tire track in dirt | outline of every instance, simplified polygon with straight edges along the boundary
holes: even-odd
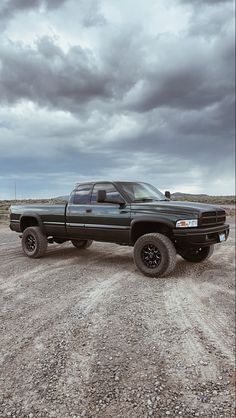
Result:
[[[111,279],[105,279],[101,276],[89,281],[89,287],[85,280],[82,285],[80,281],[80,292],[79,303],[74,296],[75,288],[68,289],[68,286],[65,282],[64,286],[67,291],[67,299],[65,300],[64,291],[54,300],[50,299],[50,301],[45,300],[43,310],[42,307],[42,303],[35,304],[32,300],[33,310],[31,308],[31,313],[26,324],[21,326],[26,340],[31,336],[30,331],[36,328],[37,330],[34,334],[34,338],[41,332],[37,328],[37,324],[40,323],[40,317],[44,318],[44,309],[48,312],[49,319],[43,322],[42,331],[49,328],[54,323],[64,317],[70,318],[70,314],[71,310],[75,311],[76,310],[82,314],[80,315],[85,315],[99,303],[101,299],[107,295],[109,291],[119,284],[120,273],[116,273]],[[36,269],[24,274],[24,276],[17,277],[19,280],[23,278],[28,280],[32,274],[40,274],[40,277],[43,281],[48,273],[48,267],[40,270]],[[61,263],[57,263],[58,265],[55,271],[53,271],[53,277],[63,270],[63,267],[59,267]],[[13,350],[17,342],[14,339],[12,346],[7,343],[8,349]],[[11,330],[11,335],[17,334],[17,327],[12,329]],[[27,304],[25,315],[29,316],[29,309],[28,311],[29,304]],[[22,292],[26,292],[26,298],[29,291],[22,286]],[[20,298],[18,305],[22,307],[22,301]],[[17,311],[17,307],[18,307],[14,300],[14,306]],[[36,299],[32,294],[31,299]],[[58,306],[60,306],[60,312],[58,312]],[[23,315],[22,308],[21,310],[21,316]],[[7,316],[8,312],[4,315]],[[16,317],[18,315],[16,311]],[[73,303],[71,307],[71,302]]]
[[[75,369],[75,364],[77,364],[75,376],[76,388],[78,390],[78,383],[84,387],[81,391],[76,390],[75,396],[78,399],[82,398],[86,387],[86,382],[91,373],[91,364],[93,357],[91,349],[87,343],[90,339],[87,334],[87,324],[93,322],[93,316],[97,317],[97,311],[99,303],[103,306],[104,297],[108,303],[108,299],[112,297],[114,291],[120,284],[120,273],[118,272],[113,276],[112,280],[97,276],[97,278],[90,284],[89,288],[85,287],[83,296],[79,303],[73,305],[73,306],[63,310],[50,321],[45,324],[35,331],[35,326],[30,327],[34,332],[26,337],[26,343],[15,347],[15,354],[13,348],[8,362],[6,362],[7,370],[6,376],[11,375],[16,365],[24,364],[24,359],[30,355],[32,361],[37,362],[31,349],[37,339],[37,345],[41,347],[46,355],[40,362],[33,373],[32,379],[28,375],[28,387],[29,395],[33,401],[32,408],[39,404],[42,396],[45,398],[45,405],[47,405],[47,399],[54,399],[53,389],[57,391],[60,395],[60,383],[66,381],[72,392],[74,382],[72,369]],[[63,330],[65,326],[63,320],[64,316],[67,320],[66,335],[70,342],[64,344],[64,349],[57,351],[57,345],[55,342],[59,336],[64,334]],[[81,344],[81,339],[86,340],[86,350],[90,350],[90,353],[84,352],[84,344],[77,346],[77,335]],[[54,335],[48,337],[48,326],[54,327]],[[15,382],[15,389],[16,393],[21,391],[20,382]],[[60,367],[60,371],[55,380],[53,376],[55,372],[54,367]],[[36,390],[31,386],[36,386],[35,383],[39,380],[43,383]],[[42,388],[47,383],[47,394]],[[62,358],[62,360],[54,361],[55,356]],[[48,362],[55,366],[48,368]],[[53,379],[53,383],[49,383],[49,379]],[[45,370],[46,376],[40,370]],[[15,363],[13,367],[12,362],[15,358]],[[101,319],[99,326],[102,326]],[[85,332],[85,338],[82,337]],[[92,333],[90,328],[89,333]],[[70,372],[68,376],[68,369]]]

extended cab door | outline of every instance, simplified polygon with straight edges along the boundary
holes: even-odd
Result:
[[[102,241],[112,242],[129,243],[130,223],[130,205],[125,202],[124,199],[116,188],[112,183],[96,183],[93,188],[91,199],[91,204],[90,206],[91,212],[87,213],[85,225],[86,234],[87,238]],[[115,203],[99,203],[97,200],[97,194],[98,190],[106,190],[107,200],[109,200],[109,198],[114,201],[122,198],[125,204]]]
[[[85,224],[88,220],[88,215],[91,211],[91,207],[90,203],[93,184],[90,183],[86,184],[78,185],[72,192],[68,203],[66,215],[66,226],[68,237],[84,238],[86,237]]]

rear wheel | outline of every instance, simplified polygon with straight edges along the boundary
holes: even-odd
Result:
[[[139,270],[147,276],[154,277],[158,277],[162,276],[167,275],[174,269],[176,262],[176,251],[174,246],[170,239],[164,235],[159,233],[152,233],[141,236],[136,242],[134,248],[134,259],[135,263]]]
[[[91,246],[91,245],[93,241],[91,240],[71,240],[72,243],[76,248],[85,249]]]
[[[46,252],[48,243],[47,238],[41,231],[39,227],[29,227],[24,230],[22,237],[22,247],[23,251],[28,257],[33,258],[37,258],[42,257],[45,253]]]
[[[186,261],[195,262],[201,262],[209,258],[210,258],[213,253],[214,249],[214,245],[210,245],[212,246],[202,247],[196,247],[185,249],[179,252],[179,253]]]

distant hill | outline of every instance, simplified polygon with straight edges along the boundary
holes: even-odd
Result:
[[[174,192],[176,193],[172,193],[171,196],[174,198],[187,198],[191,197],[198,198],[203,198],[201,197],[206,198],[210,196],[207,194],[194,194],[178,192]]]
[[[69,197],[69,195],[64,195],[66,196],[59,196],[54,198],[54,200],[57,200],[68,201]]]
[[[223,205],[235,205],[235,196],[213,196],[205,194],[188,194],[186,193],[176,192],[171,194],[171,200],[190,201],[202,203],[214,204]]]

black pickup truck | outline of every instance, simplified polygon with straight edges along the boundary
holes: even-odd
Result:
[[[134,260],[137,267],[147,276],[156,277],[169,274],[175,267],[177,253],[189,262],[200,262],[208,258],[212,255],[215,243],[226,241],[229,233],[229,227],[226,223],[226,215],[223,209],[210,205],[196,203],[172,201],[168,198],[168,191],[164,195],[157,189],[150,184],[139,182],[90,182],[77,184],[71,194],[67,204],[47,205],[49,204],[10,206],[10,229],[21,234],[23,251],[29,257],[35,258],[43,256],[47,248],[48,242],[60,244],[70,240],[76,248],[83,249],[88,248],[93,240],[134,246]]]

